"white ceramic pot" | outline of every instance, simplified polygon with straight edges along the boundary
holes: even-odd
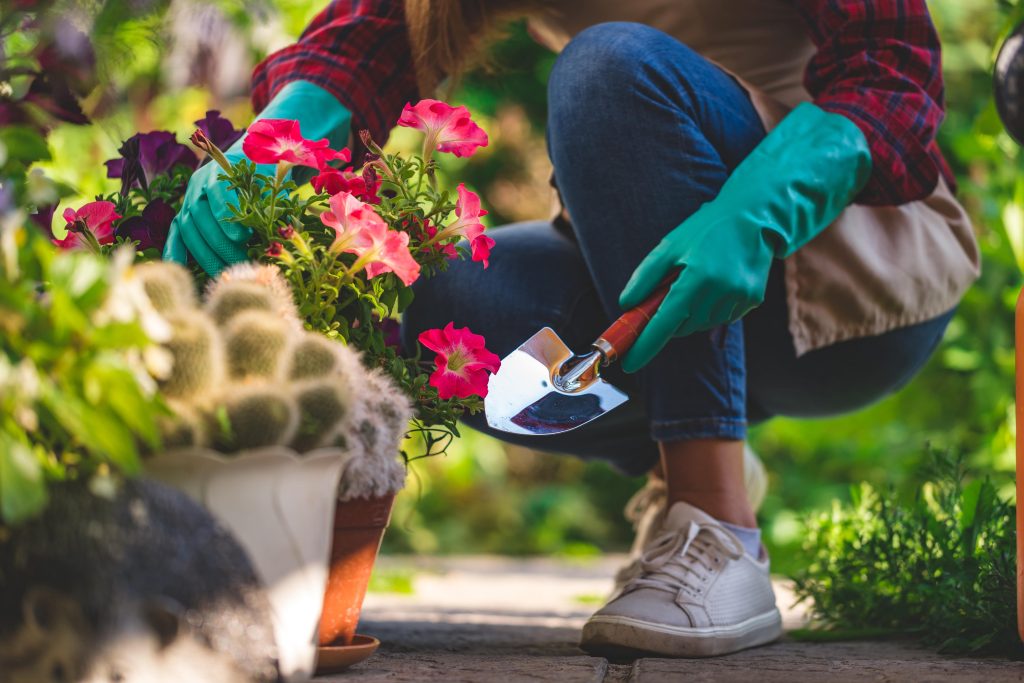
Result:
[[[167,452],[145,462],[148,475],[180,490],[204,506],[242,543],[267,589],[272,610],[281,672],[288,683],[308,681],[314,673],[317,653],[318,629],[327,579],[338,481],[351,453],[336,448],[316,450],[301,456],[286,447],[267,447],[226,456],[207,449],[190,449]]]

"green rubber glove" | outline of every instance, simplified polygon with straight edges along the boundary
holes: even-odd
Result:
[[[199,168],[189,181],[181,210],[171,224],[163,253],[163,259],[185,264],[188,252],[206,272],[215,277],[229,265],[247,260],[246,244],[251,236],[251,229],[230,221],[229,203],[237,204],[237,194],[229,189],[226,182],[218,179],[223,170],[215,163],[210,162]],[[284,86],[256,119],[290,119],[299,121],[302,135],[311,140],[329,138],[332,149],[339,149],[347,143],[350,134],[351,114],[331,93],[307,81],[294,81]],[[243,136],[224,153],[232,164],[245,157],[242,148]],[[275,172],[272,165],[257,165],[258,172],[269,175]]]
[[[832,223],[865,185],[872,171],[869,146],[861,130],[849,119],[807,103],[798,106],[735,168],[718,195],[667,235],[635,270],[618,301],[625,310],[645,300],[674,269],[681,269],[666,298],[621,363],[625,372],[634,372],[648,363],[672,337],[686,335],[736,321],[763,301],[772,259],[788,257]]]

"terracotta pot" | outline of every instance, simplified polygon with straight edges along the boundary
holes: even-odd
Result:
[[[393,494],[382,497],[337,502],[333,531],[333,539],[328,578],[319,630],[319,645],[350,645],[353,640],[372,571],[390,515],[394,498]]]

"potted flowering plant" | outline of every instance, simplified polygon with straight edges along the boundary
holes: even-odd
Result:
[[[295,121],[263,120],[251,125],[242,147],[248,159],[232,165],[203,131],[197,131],[191,140],[219,164],[239,199],[234,219],[254,232],[249,254],[252,259],[277,265],[296,291],[300,314],[308,327],[360,349],[369,365],[391,375],[416,408],[410,432],[421,436],[426,455],[442,452],[457,431],[456,420],[466,411],[480,411],[489,373],[497,371],[500,359],[485,348],[484,338],[454,324],[421,334],[419,342],[436,356],[425,363],[419,352],[404,356],[394,339],[397,318],[413,300],[412,282],[445,270],[449,259],[469,257],[486,267],[493,241],[485,234],[479,197],[460,184],[454,194],[439,188],[433,156],[438,152],[468,156],[487,143],[486,134],[473,122],[467,110],[429,99],[406,107],[398,124],[424,131],[422,155],[406,157],[385,153],[364,131],[360,140],[368,151],[360,168],[338,169],[331,162],[350,162],[349,150],[331,151],[326,141],[306,141]],[[371,497],[349,495],[343,490],[335,517],[335,544],[320,630],[321,646],[351,644],[370,572],[388,518],[395,490]],[[288,175],[296,164],[314,169],[313,197],[302,197]],[[258,174],[255,164],[276,164],[274,174]]]
[[[379,400],[364,402],[364,422],[357,430],[362,448],[377,451],[381,457],[352,461],[341,476],[335,519],[331,567],[320,625],[320,644],[351,644],[362,601],[395,493],[401,488],[404,476],[380,465],[400,451],[405,436],[415,436],[424,450],[406,459],[441,453],[458,433],[456,422],[463,413],[481,411],[489,374],[498,370],[499,358],[486,349],[484,338],[452,323],[420,335],[421,349],[400,350],[396,335],[398,320],[413,299],[412,283],[444,271],[452,258],[469,258],[486,268],[493,240],[485,234],[479,197],[463,185],[447,191],[438,183],[436,153],[468,156],[487,143],[487,137],[465,109],[429,99],[406,107],[398,124],[424,132],[422,153],[408,156],[385,153],[365,132],[359,137],[366,152],[360,163],[352,166],[350,150],[331,150],[326,140],[305,140],[296,121],[259,120],[250,127],[242,146],[247,158],[231,164],[221,150],[243,134],[213,111],[198,123],[191,142],[222,168],[222,177],[237,194],[237,203],[230,206],[234,221],[251,230],[249,258],[278,272],[292,292],[291,313],[305,328],[356,351],[376,383],[363,383],[366,394]],[[108,162],[108,175],[121,179],[120,191],[74,210],[63,211],[68,237],[52,239],[61,247],[104,253],[123,243],[134,243],[142,259],[159,251],[198,159],[168,133],[139,134],[121,146],[121,159]],[[302,191],[290,177],[297,166],[312,169],[312,193]],[[272,164],[273,172],[261,173],[256,164]],[[203,283],[206,275],[194,270],[194,276]],[[235,388],[240,397],[250,389]]]

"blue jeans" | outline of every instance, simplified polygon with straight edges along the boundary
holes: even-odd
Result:
[[[485,336],[491,350],[503,357],[543,326],[552,326],[573,350],[581,353],[619,313],[618,296],[634,269],[662,238],[716,194],[732,170],[766,135],[746,92],[727,74],[669,35],[639,24],[607,23],[580,32],[559,57],[549,81],[548,146],[560,192],[573,222],[569,232],[545,222],[516,224],[491,231],[495,242],[488,270],[473,262],[454,262],[445,274],[416,284],[416,298],[404,317],[403,342],[414,349],[418,332],[453,321]],[[797,358],[789,331],[782,262],[774,264],[763,305],[732,325],[670,341],[647,367],[630,376],[611,366],[604,377],[631,396],[629,402],[588,425],[558,436],[516,437],[489,429],[482,415],[465,418],[472,427],[532,448],[606,460],[630,475],[648,471],[658,458],[656,441],[708,438],[744,439],[747,425],[777,415],[814,418],[858,409],[900,388],[921,368],[941,339],[952,314],[876,336],[838,343]]]

